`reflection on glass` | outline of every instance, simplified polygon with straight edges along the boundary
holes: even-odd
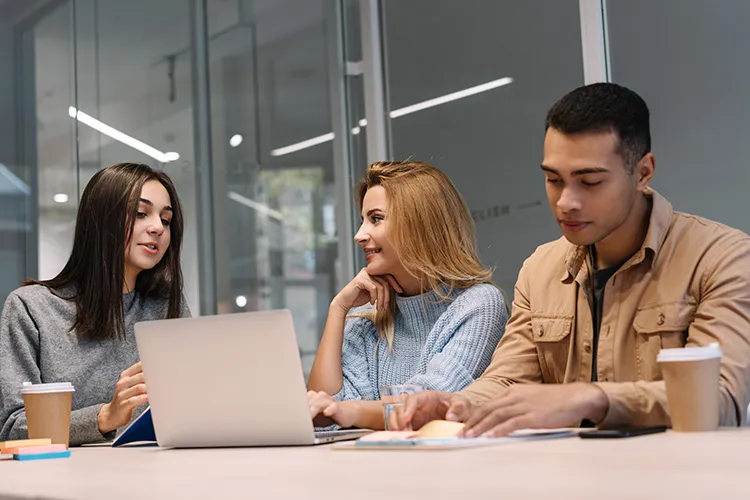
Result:
[[[79,194],[94,173],[104,166],[125,161],[144,163],[163,170],[171,176],[180,195],[187,223],[184,236],[182,262],[186,296],[192,311],[199,313],[198,301],[200,290],[198,285],[196,236],[195,175],[193,137],[193,96],[191,78],[189,3],[182,0],[133,0],[126,2],[111,0],[76,0],[76,67],[77,103],[71,103],[68,120],[77,127]]]
[[[475,216],[480,254],[485,264],[495,267],[494,279],[506,291],[512,290],[522,262],[540,243],[560,236],[546,205],[542,177],[539,172],[546,111],[553,102],[573,88],[583,84],[583,71],[578,0],[544,0],[533,2],[466,0],[459,2],[448,0],[383,0],[384,45],[386,49],[386,72],[390,109],[393,155],[397,159],[412,158],[432,162],[451,177]],[[428,36],[446,31],[446,20],[450,20],[450,31],[461,36]],[[419,19],[416,30],[412,23]]]
[[[209,0],[210,57],[213,149],[216,195],[214,199],[219,312],[229,312],[286,308],[292,310],[305,372],[309,369],[325,320],[329,302],[335,293],[335,267],[337,255],[332,137],[301,148],[281,148],[331,133],[331,100],[342,96],[331,95],[330,75],[330,44],[335,42],[339,28],[332,19],[334,0],[290,0],[283,2],[263,1],[248,3],[234,10],[218,0]]]
[[[31,56],[23,63],[34,70],[27,75],[35,89],[35,102],[26,112],[34,110],[36,126],[34,131],[27,129],[27,140],[34,145],[36,163],[30,167],[36,169],[37,191],[39,278],[44,279],[52,278],[62,269],[72,248],[72,241],[78,197],[77,157],[75,135],[75,125],[68,115],[68,108],[72,104],[75,93],[73,30],[73,11],[71,3],[66,2],[36,23],[30,33],[34,51],[24,52]]]
[[[747,216],[747,187],[750,183],[750,171],[747,166],[746,131],[750,118],[746,83],[750,77],[745,47],[750,39],[746,23],[750,15],[750,2],[720,2],[661,0],[656,9],[654,3],[644,0],[608,0],[607,19],[612,80],[631,88],[643,97],[651,110],[651,132],[658,168],[651,185],[667,198],[677,210],[693,213],[750,232],[750,221]],[[652,33],[647,38],[636,35],[645,32]]]

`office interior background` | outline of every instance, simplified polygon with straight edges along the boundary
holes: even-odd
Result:
[[[495,269],[495,280],[510,296],[519,267],[537,245],[560,236],[546,202],[540,165],[545,112],[554,101],[577,86],[605,79],[628,86],[642,95],[651,107],[653,144],[658,166],[653,184],[675,207],[749,231],[746,191],[750,183],[745,147],[750,116],[744,48],[749,39],[750,2],[737,0],[107,0],[0,0],[0,300],[26,277],[51,278],[62,268],[71,250],[77,203],[87,181],[99,168],[122,161],[144,162],[167,172],[176,183],[186,214],[183,267],[188,301],[194,315],[286,308],[293,311],[303,364],[308,371],[325,322],[329,301],[365,262],[352,237],[360,220],[352,189],[370,161],[413,158],[431,162],[451,176],[474,215],[482,259]]]

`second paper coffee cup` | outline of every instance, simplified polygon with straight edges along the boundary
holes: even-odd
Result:
[[[706,347],[692,347],[669,349],[661,349],[657,359],[665,383],[672,426],[673,430],[681,432],[715,431],[719,424],[719,401],[720,367],[722,353],[717,343]]]

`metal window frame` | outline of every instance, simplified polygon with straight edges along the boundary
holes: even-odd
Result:
[[[214,198],[214,176],[211,134],[209,43],[207,7],[207,0],[192,0],[190,4],[191,76],[192,81],[194,145],[195,157],[196,204],[198,257],[199,295],[200,315],[212,315],[217,313],[218,305],[215,255]]]
[[[367,157],[368,163],[385,160],[389,157],[388,122],[388,107],[386,102],[384,56],[383,45],[382,7],[381,0],[360,0],[360,23],[362,39],[362,63],[365,103],[365,111],[367,122],[365,129],[367,142]]]
[[[599,82],[611,82],[611,76],[607,25],[607,0],[579,0],[579,6],[584,79],[586,85]]]
[[[355,223],[351,207],[353,202],[352,193],[351,142],[349,112],[349,104],[347,88],[347,65],[344,17],[345,8],[343,0],[336,0],[329,4],[327,14],[331,31],[328,46],[329,74],[331,105],[331,116],[334,135],[333,148],[335,211],[335,221],[338,237],[338,261],[335,280],[336,285],[340,290],[348,283],[355,267],[354,246],[348,235]]]
[[[338,35],[329,53],[331,63],[332,117],[334,132],[334,147],[335,187],[337,207],[336,216],[337,232],[339,236],[338,248],[339,260],[337,283],[341,289],[357,271],[357,260],[355,256],[355,244],[350,236],[356,229],[356,222],[352,208],[352,187],[356,181],[352,176],[356,170],[352,164],[351,146],[352,138],[350,130],[359,123],[350,123],[349,108],[349,98],[347,76],[361,75],[364,93],[366,126],[362,128],[367,144],[366,159],[368,163],[389,159],[391,155],[389,119],[385,80],[384,53],[381,0],[358,0],[362,57],[362,61],[349,61],[347,57],[344,18],[346,0],[336,0],[335,5],[335,17],[338,28]]]
[[[13,65],[15,73],[14,79],[15,93],[15,122],[17,126],[15,160],[18,165],[23,165],[27,172],[26,180],[31,190],[26,206],[26,222],[29,228],[25,240],[25,249],[24,276],[38,278],[39,266],[39,219],[38,168],[36,140],[36,102],[35,85],[30,85],[25,78],[33,75],[27,66],[29,49],[33,52],[34,48],[29,46],[33,39],[33,30],[36,25],[60,7],[69,3],[74,6],[75,0],[42,0],[35,2],[28,2],[25,9],[13,23],[14,60]],[[76,145],[75,152],[75,160],[78,164],[78,149]],[[74,78],[77,69],[73,68]]]

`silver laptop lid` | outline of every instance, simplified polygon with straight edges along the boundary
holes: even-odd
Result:
[[[146,382],[157,440],[160,446],[185,447],[258,446],[313,444],[314,433],[307,403],[305,383],[291,313],[287,310],[278,310],[142,322],[135,325],[135,334]]]

